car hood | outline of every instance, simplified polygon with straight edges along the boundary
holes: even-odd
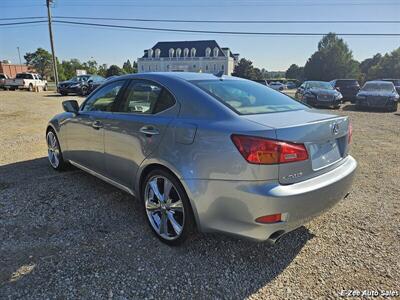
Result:
[[[333,95],[338,95],[338,92],[335,90],[323,89],[319,89],[313,88],[309,90],[311,91],[309,92],[311,92],[314,94]]]

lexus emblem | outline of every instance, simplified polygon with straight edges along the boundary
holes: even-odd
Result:
[[[332,132],[335,136],[336,135],[339,133],[339,125],[338,123],[334,123],[332,127]]]

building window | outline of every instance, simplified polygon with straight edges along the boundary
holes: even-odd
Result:
[[[148,71],[151,71],[151,68],[149,64]]]
[[[214,64],[214,72],[216,69],[216,64]]]
[[[150,59],[153,55],[153,51],[154,50],[150,49],[148,51],[148,56]]]
[[[177,49],[176,50],[176,57],[180,57],[181,55],[181,49],[179,48]]]
[[[206,57],[210,57],[211,51],[211,50],[208,46],[205,51],[205,55]]]
[[[193,69],[196,69],[196,65],[193,65]]]
[[[213,50],[213,55],[214,57],[218,57],[219,51],[218,47],[215,47]]]
[[[224,65],[221,65],[221,70],[224,70]]]
[[[205,68],[206,70],[207,72],[208,70],[208,66],[207,64]]]
[[[174,55],[174,50],[175,49],[171,48],[169,50],[169,56],[171,59]]]
[[[189,53],[189,49],[187,48],[185,48],[183,53],[184,55],[184,57],[188,57]]]
[[[144,70],[144,66],[142,64],[141,69],[143,72]]]
[[[167,70],[169,70],[169,65],[166,66]]]
[[[155,57],[158,58],[160,57],[161,50],[157,48],[155,51]]]
[[[191,50],[191,57],[195,57],[196,55],[196,50],[197,49],[193,48]]]

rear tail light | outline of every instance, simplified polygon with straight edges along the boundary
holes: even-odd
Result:
[[[282,214],[277,214],[269,215],[258,217],[255,221],[258,223],[268,224],[273,223],[281,222],[282,220]]]
[[[353,132],[352,124],[349,120],[348,131],[348,144],[350,144],[352,140],[352,136]]]
[[[303,144],[292,143],[249,136],[239,135],[232,135],[231,137],[233,142],[241,154],[249,163],[258,164],[276,164],[293,162],[307,160],[308,156],[307,150]]]

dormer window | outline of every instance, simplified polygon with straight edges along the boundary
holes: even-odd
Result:
[[[157,48],[155,51],[155,57],[158,58],[160,57],[161,51],[161,50]]]
[[[219,51],[218,47],[215,47],[213,50],[213,55],[214,57],[218,57],[219,53]]]
[[[151,49],[149,49],[148,52],[148,57],[151,58],[152,58],[153,54],[153,50]]]
[[[196,55],[196,50],[197,49],[193,48],[191,50],[191,57],[195,57]]]
[[[172,58],[173,58],[174,54],[174,50],[175,49],[171,48],[169,50],[169,57]]]
[[[189,49],[187,48],[185,48],[183,52],[184,57],[188,57],[189,53]]]
[[[206,57],[210,57],[211,51],[211,50],[208,46],[205,51],[205,55]]]
[[[181,56],[181,52],[182,52],[180,48],[177,48],[176,51],[176,57],[180,57]]]

